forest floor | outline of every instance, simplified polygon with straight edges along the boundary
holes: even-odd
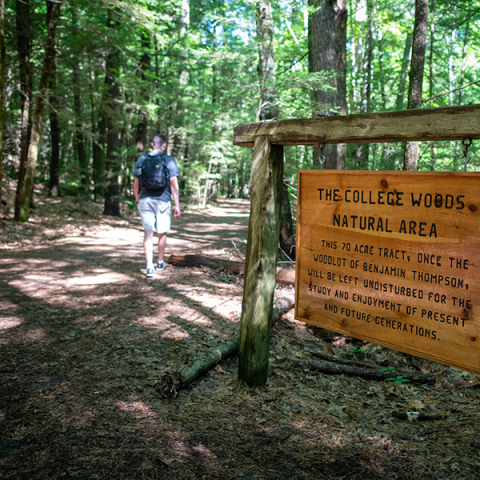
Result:
[[[329,339],[318,330],[293,319],[293,311],[281,319],[273,329],[269,379],[265,388],[251,389],[237,381],[237,359],[226,360],[170,400],[162,399],[154,386],[167,369],[180,369],[190,360],[234,335],[239,327],[243,279],[211,268],[177,268],[170,265],[153,279],[145,279],[141,225],[136,212],[126,211],[121,219],[101,216],[101,206],[74,198],[53,199],[40,198],[30,223],[15,224],[9,216],[0,220],[0,478],[29,479],[211,479],[480,479],[479,448],[480,388],[467,388],[480,381],[478,376],[344,337]],[[239,261],[246,248],[248,201],[222,199],[205,210],[188,208],[174,225],[168,243],[168,254],[195,253]],[[313,347],[347,359],[367,360],[388,367],[435,374],[435,385],[413,385],[343,376],[330,376],[290,366],[289,358],[315,360],[308,349]],[[421,412],[429,421],[396,418],[395,413]],[[277,286],[277,297],[294,294],[291,286]]]

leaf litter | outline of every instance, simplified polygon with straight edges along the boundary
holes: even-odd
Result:
[[[475,479],[480,471],[478,431],[480,395],[476,375],[321,330],[294,320],[292,311],[273,327],[268,384],[263,388],[251,389],[237,381],[237,359],[226,360],[170,400],[160,398],[154,387],[165,371],[181,369],[187,362],[238,333],[243,279],[213,268],[168,268],[151,280],[144,279],[141,227],[135,212],[125,211],[121,219],[103,217],[99,205],[76,199],[39,199],[34,217],[26,224],[15,224],[8,216],[0,221],[0,478],[62,478],[85,479],[121,478],[170,479],[331,479],[414,478]],[[237,261],[245,252],[249,204],[242,200],[222,200],[208,209],[186,211],[175,225],[167,246],[170,253],[200,253]],[[313,349],[349,362],[371,363],[400,372],[435,374],[436,385],[413,385],[371,381],[349,376],[331,376],[290,365],[289,358],[312,360]],[[277,286],[276,297],[293,295],[290,286]]]

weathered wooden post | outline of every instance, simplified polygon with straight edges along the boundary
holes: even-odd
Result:
[[[245,271],[245,278],[242,307],[239,355],[239,378],[252,387],[264,385],[267,379],[271,328],[280,225],[280,217],[283,187],[283,146],[271,144],[269,136],[258,136],[255,140],[253,155],[251,193],[251,203]]]

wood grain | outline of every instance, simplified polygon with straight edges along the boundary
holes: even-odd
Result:
[[[480,250],[480,173],[406,172],[366,172],[300,171],[297,218],[296,318],[325,328],[480,374],[480,262],[477,255]]]
[[[418,141],[434,141],[461,140],[465,138],[480,139],[480,105],[470,105],[468,106],[409,110],[397,112],[386,112],[305,119],[284,120],[275,122],[263,122],[238,125],[234,130],[233,143],[238,146],[253,147],[256,136],[269,135],[272,144],[285,145],[315,145],[321,143],[376,143]]]
[[[268,376],[268,365],[272,318],[273,314],[273,300],[280,228],[280,216],[283,187],[283,146],[272,146],[267,137],[258,137],[255,144],[252,168],[251,202],[245,270],[245,276],[240,329],[239,364],[239,379],[253,387],[265,384]]]

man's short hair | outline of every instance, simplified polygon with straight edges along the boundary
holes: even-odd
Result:
[[[167,143],[167,140],[165,136],[161,135],[155,135],[152,140],[152,142],[155,148],[160,148],[165,144]]]

